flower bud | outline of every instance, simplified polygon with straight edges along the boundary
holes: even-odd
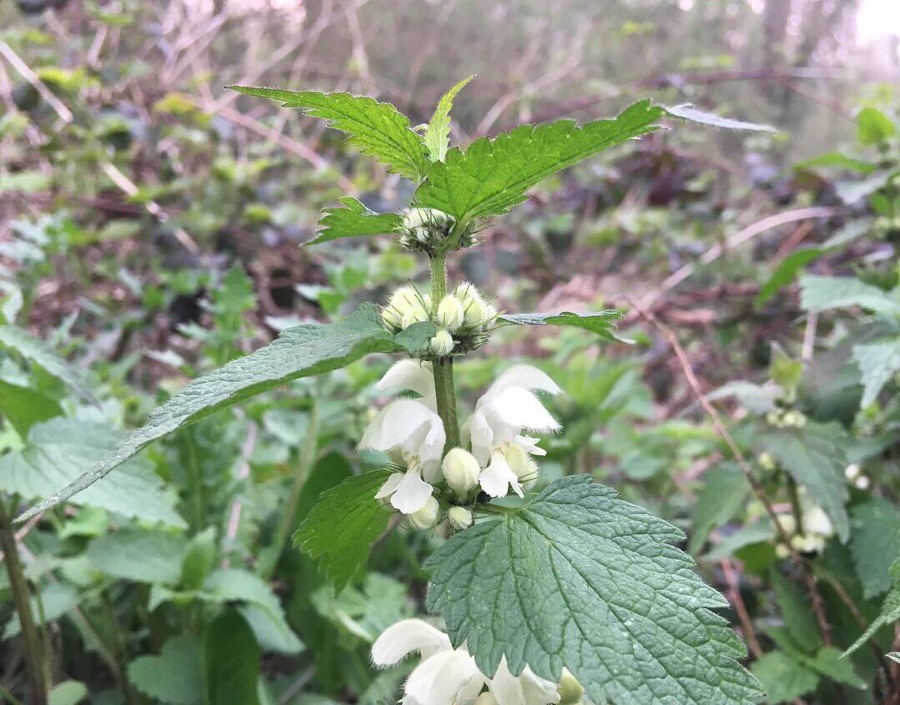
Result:
[[[831,521],[822,508],[818,506],[811,506],[802,512],[802,520],[803,530],[810,534],[816,534],[825,537],[831,536],[834,531],[833,526]]]
[[[437,209],[425,208],[410,208],[404,213],[402,226],[399,231],[401,245],[409,249],[432,253],[441,249],[457,221],[452,216]]]
[[[792,547],[797,551],[801,553],[819,553],[825,548],[825,537],[815,534],[798,535],[792,536],[791,543]]]
[[[420,302],[415,306],[410,308],[403,316],[401,320],[401,327],[405,329],[418,322],[424,322],[429,320],[429,315],[424,306]]]
[[[777,519],[778,523],[787,535],[791,535],[795,533],[797,526],[795,517],[791,514],[778,514]]]
[[[442,461],[442,469],[444,477],[448,485],[459,498],[465,498],[479,483],[480,465],[474,456],[469,452],[461,448],[452,448]]]
[[[845,468],[845,476],[848,481],[853,482],[859,477],[861,473],[861,469],[860,465],[856,463],[852,463]]]
[[[448,518],[451,526],[455,529],[459,531],[463,530],[471,526],[473,519],[472,512],[464,507],[454,506],[448,511]]]
[[[410,521],[416,528],[424,530],[433,527],[437,521],[439,510],[439,504],[436,498],[431,496],[423,507],[409,516]]]
[[[457,330],[463,323],[465,314],[462,304],[458,298],[451,294],[447,294],[441,301],[438,307],[436,321],[438,325],[452,332]]]
[[[791,554],[787,546],[781,543],[775,546],[775,553],[777,558],[782,559],[786,558]]]
[[[429,349],[431,353],[439,357],[443,357],[449,355],[452,351],[454,346],[454,342],[450,333],[445,330],[439,330],[435,336],[431,338],[429,345]]]
[[[585,691],[583,687],[577,679],[564,666],[557,690],[559,697],[559,705],[576,705],[580,703]]]
[[[854,486],[858,489],[863,490],[867,490],[870,486],[870,478],[865,475],[861,475],[854,480]]]
[[[767,452],[763,452],[759,454],[757,459],[760,466],[763,470],[767,471],[771,471],[776,468],[776,464],[775,460],[771,454]]]

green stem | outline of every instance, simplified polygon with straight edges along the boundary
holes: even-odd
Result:
[[[11,591],[15,608],[20,620],[21,631],[25,646],[25,654],[31,693],[30,699],[31,705],[46,705],[48,692],[43,665],[41,640],[33,616],[30,603],[30,595],[10,519],[3,501],[0,499],[0,547],[4,553]]]
[[[442,420],[446,436],[445,453],[451,449],[460,445],[459,425],[455,393],[453,370],[453,358],[449,356],[435,359],[433,363],[437,408],[437,412]],[[447,292],[446,255],[442,253],[434,255],[431,259],[432,313],[436,315],[438,305]]]

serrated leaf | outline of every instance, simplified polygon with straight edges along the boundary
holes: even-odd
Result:
[[[188,549],[188,540],[186,535],[140,528],[126,528],[94,539],[87,548],[85,555],[93,568],[115,578],[147,583],[176,584],[180,578],[182,561]]]
[[[851,512],[853,532],[851,537],[850,548],[855,570],[863,589],[864,597],[869,600],[888,591],[892,583],[888,562],[892,557],[900,556],[900,513],[895,505],[885,499],[878,497],[873,497],[864,503],[854,506]]]
[[[614,322],[622,318],[622,313],[617,310],[604,310],[602,311],[580,314],[566,311],[557,313],[535,313],[503,314],[498,316],[498,320],[511,324],[536,326],[553,325],[575,327],[584,329],[594,333],[608,340],[631,343],[629,339],[619,337],[615,332]]]
[[[849,519],[845,505],[849,495],[844,474],[847,465],[846,450],[850,444],[848,435],[840,424],[834,423],[825,424],[809,423],[802,429],[770,429],[759,434],[756,443],[758,452],[769,452],[796,482],[806,487],[813,502],[822,507],[834,526],[836,532],[843,543],[849,538]]]
[[[570,476],[554,482],[523,509],[507,511],[457,534],[439,547],[425,565],[433,573],[425,605],[443,616],[454,645],[464,642],[484,673],[493,675],[504,655],[513,674],[528,666],[539,676],[557,682],[565,665],[582,684],[591,700],[626,705],[698,704],[745,705],[756,702],[760,694],[752,677],[737,664],[745,650],[723,619],[708,609],[727,606],[726,600],[700,580],[688,555],[669,544],[685,538],[679,530],[638,507],[617,499],[613,490],[594,484],[588,476]]]
[[[851,660],[843,658],[840,650],[834,647],[823,647],[816,655],[809,665],[819,673],[837,682],[862,690],[868,687],[867,682],[857,673]]]
[[[852,277],[833,277],[808,275],[801,278],[801,306],[806,310],[825,310],[859,306],[885,316],[900,316],[900,301],[894,293],[890,294],[877,287],[868,284]]]
[[[732,518],[741,506],[750,491],[750,487],[740,468],[732,464],[722,464],[713,468],[703,476],[703,486],[698,496],[694,510],[693,525],[693,533],[690,539],[689,552],[695,554],[701,549],[712,531]]]
[[[439,209],[464,222],[477,218],[504,213],[525,199],[527,190],[547,177],[592,155],[659,128],[656,122],[663,114],[663,110],[646,100],[633,105],[612,120],[599,120],[579,126],[573,120],[563,120],[534,126],[526,124],[493,139],[482,138],[475,141],[464,152],[455,147],[447,151],[444,162],[432,162],[428,168],[425,182],[416,190],[415,199],[418,205]]]
[[[298,91],[261,87],[229,86],[229,88],[248,95],[266,98],[281,102],[284,107],[301,109],[310,116],[328,120],[331,127],[349,134],[349,142],[361,152],[388,166],[390,170],[412,179],[419,179],[425,172],[428,161],[422,137],[411,129],[408,118],[401,113],[391,104],[378,102],[372,98],[356,96],[346,93],[325,93],[313,91]]]
[[[19,517],[20,522],[57,505],[90,486],[154,441],[210,415],[221,409],[297,378],[324,373],[345,366],[369,353],[397,351],[401,349],[381,324],[379,314],[372,304],[363,304],[347,319],[331,324],[303,324],[286,330],[272,343],[244,357],[235,360],[207,375],[194,380],[153,413],[145,426],[128,434],[84,474]]]
[[[128,665],[127,672],[129,680],[142,694],[168,705],[199,705],[204,702],[204,667],[201,649],[195,637],[188,635],[180,635],[171,638],[165,642],[160,655],[147,655],[139,657]]]
[[[673,117],[718,128],[731,130],[776,133],[779,131],[768,125],[747,122],[724,117],[698,110],[690,103],[664,108],[665,112]]]
[[[320,500],[295,532],[293,540],[295,547],[300,548],[312,558],[319,560],[321,569],[337,591],[343,590],[360,566],[364,564],[374,543],[386,529],[392,512],[375,499],[375,495],[390,474],[388,470],[379,470],[350,478],[323,493]]]
[[[764,655],[752,665],[751,670],[754,676],[759,679],[768,694],[765,702],[773,705],[784,702],[789,702],[814,690],[820,681],[817,674],[783,652],[776,651]]]
[[[101,425],[68,419],[56,418],[32,427],[25,447],[0,458],[0,490],[18,494],[28,500],[47,496],[60,487],[73,482],[114,447],[118,435],[110,429]],[[142,459],[130,459],[116,475],[105,478],[71,500],[73,504],[98,507],[129,517],[149,522],[157,522],[183,528],[186,524],[175,508],[175,496],[166,492],[163,481],[154,471],[152,464]]]
[[[43,342],[35,338],[16,326],[2,325],[0,329],[0,347],[14,351],[28,361],[37,365],[62,382],[83,399],[93,404],[99,404],[96,398],[82,380],[80,375],[70,367],[68,363],[47,348]]]
[[[318,244],[342,238],[366,236],[392,233],[402,225],[402,217],[394,213],[388,213],[378,214],[368,209],[363,203],[352,197],[339,198],[344,207],[328,208],[324,210],[324,216],[320,219],[317,237],[308,244],[312,245]]]
[[[863,387],[863,394],[861,400],[861,407],[866,408],[875,401],[883,388],[894,378],[895,374],[900,373],[900,335],[898,337],[865,344],[855,345],[852,350],[853,357],[859,368]]]
[[[279,600],[268,583],[254,573],[240,569],[222,569],[213,573],[205,583],[202,598],[223,602],[242,602],[246,604],[239,609],[256,636],[258,644],[266,649],[288,654],[298,653],[302,648],[302,644],[288,624]]]
[[[822,645],[822,636],[817,623],[811,611],[808,594],[794,583],[787,580],[778,571],[773,569],[770,574],[770,580],[782,618],[792,638],[807,652],[813,652]]]
[[[424,136],[424,142],[432,161],[443,161],[449,144],[450,124],[450,113],[456,96],[469,82],[475,78],[474,74],[460,81],[442,96],[431,119],[428,124]]]
[[[26,437],[30,429],[34,424],[51,419],[63,414],[59,404],[53,399],[32,389],[0,380],[0,416],[5,417],[21,437]]]
[[[208,699],[204,702],[208,705],[259,705],[257,690],[257,683],[260,673],[260,652],[252,631],[242,616],[234,610],[227,610],[212,623],[207,631],[205,646],[205,658],[207,673]]]
[[[761,306],[765,303],[781,289],[793,280],[798,272],[808,264],[824,254],[826,248],[812,247],[794,251],[782,259],[767,281],[761,286],[755,301],[755,306]]]
[[[900,588],[896,584],[886,596],[879,615],[871,622],[869,626],[856,642],[849,647],[843,654],[844,657],[854,652],[862,646],[882,628],[896,622],[900,621]]]

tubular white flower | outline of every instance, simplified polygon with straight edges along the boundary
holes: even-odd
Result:
[[[553,394],[561,390],[546,374],[529,365],[516,365],[503,373],[477,402],[475,411],[462,429],[471,441],[472,453],[484,469],[480,477],[481,486],[490,496],[504,497],[510,488],[522,497],[521,477],[532,483],[537,477],[537,466],[529,459],[525,462],[527,455],[540,455],[544,453],[537,445],[537,439],[521,435],[523,430],[544,433],[559,430],[560,426],[531,391],[540,390]]]
[[[442,421],[436,410],[433,376],[429,369],[411,360],[406,360],[393,366],[378,384],[379,388],[397,388],[422,393],[421,399],[399,399],[391,402],[378,413],[366,429],[359,444],[360,448],[396,453],[407,467],[407,472],[393,474],[375,496],[380,499],[390,497],[391,505],[405,514],[411,514],[425,507],[434,489],[426,480],[434,482],[440,479],[440,462],[446,437]]]
[[[532,672],[530,668],[526,666],[518,677],[511,674],[504,655],[501,659],[497,672],[489,682],[489,688],[499,705],[548,705],[559,702],[560,698],[555,683],[539,677]]]
[[[472,512],[464,507],[458,506],[453,506],[448,512],[448,519],[451,526],[457,530],[464,530],[473,524],[473,517]]]
[[[414,670],[405,684],[403,705],[548,705],[559,702],[560,698],[555,684],[537,676],[526,666],[518,677],[511,674],[504,656],[492,679],[482,673],[464,645],[454,650],[447,635],[421,620],[408,619],[397,623],[385,630],[372,646],[372,657],[375,664],[382,667],[395,665],[413,652],[419,652],[423,660]],[[481,692],[487,686],[489,691]]]
[[[416,528],[424,530],[432,528],[437,522],[439,511],[439,503],[433,496],[429,496],[424,506],[415,512],[409,515],[410,521]]]

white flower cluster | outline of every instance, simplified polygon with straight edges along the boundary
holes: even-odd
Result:
[[[578,705],[585,690],[565,668],[559,685],[537,676],[526,666],[520,675],[515,676],[510,672],[504,656],[495,674],[490,678],[482,673],[464,645],[454,649],[446,633],[421,620],[408,618],[386,629],[372,645],[372,659],[377,666],[386,667],[395,665],[414,652],[418,652],[423,659],[406,681],[402,705],[547,705],[558,703],[562,705]]]
[[[399,288],[391,296],[387,304],[382,310],[382,320],[392,332],[399,332],[418,322],[433,321],[439,330],[429,343],[429,352],[437,357],[445,357],[456,351],[466,351],[475,348],[483,334],[495,321],[498,313],[495,307],[484,300],[474,285],[466,282],[459,285],[454,292],[446,295],[437,303],[436,310],[432,310],[434,303],[430,295],[420,293],[415,287],[407,285]]]
[[[869,477],[863,473],[860,465],[856,463],[852,463],[845,468],[845,478],[858,489],[863,490],[867,490],[870,486],[871,482]]]
[[[779,428],[802,428],[806,426],[808,419],[802,412],[795,410],[780,410],[767,413],[766,421],[770,424]]]
[[[417,399],[401,398],[388,403],[367,426],[359,448],[387,452],[393,461],[407,470],[392,474],[376,495],[380,499],[390,498],[391,505],[407,516],[415,527],[424,528],[432,527],[439,519],[439,505],[434,495],[435,486],[447,485],[457,501],[465,503],[478,488],[492,497],[506,496],[511,490],[520,496],[537,480],[538,468],[531,456],[545,454],[534,437],[522,435],[523,431],[542,433],[558,431],[560,427],[533,392],[538,389],[555,395],[560,389],[546,374],[528,365],[515,365],[501,375],[478,401],[474,412],[461,429],[464,444],[470,448],[452,448],[443,456],[446,435],[441,418],[437,413],[434,380],[430,363],[404,359],[395,364],[378,383],[377,388],[383,390],[411,391],[419,395]],[[468,526],[473,519],[465,507],[454,507],[447,517],[457,530]]]
[[[834,534],[834,529],[831,521],[823,509],[819,506],[812,504],[805,487],[801,485],[798,489],[798,501],[800,512],[800,528],[793,513],[777,514],[778,522],[790,538],[791,546],[800,553],[819,553],[824,549],[827,539]],[[780,544],[776,546],[776,554],[781,558],[788,557],[788,548],[784,545]],[[797,530],[802,527],[802,534]]]
[[[399,241],[403,248],[413,251],[421,251],[430,255],[446,251],[450,246],[454,249],[470,246],[475,243],[471,227],[455,236],[454,241],[458,236],[458,241],[453,243],[449,242],[449,238],[456,225],[456,218],[440,210],[429,208],[412,207],[404,212],[402,224],[399,229],[400,236]]]

